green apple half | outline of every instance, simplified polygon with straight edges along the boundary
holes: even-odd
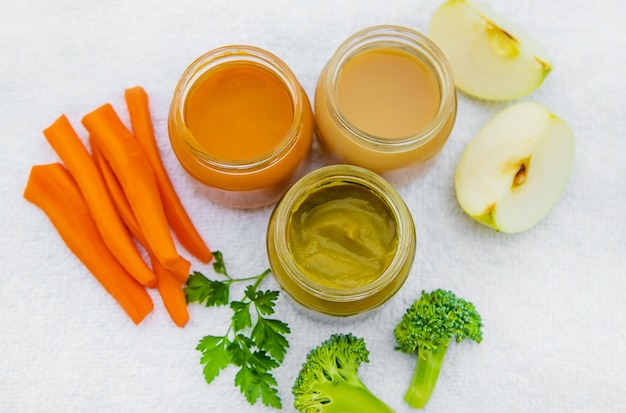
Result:
[[[518,98],[529,94],[540,86],[553,67],[551,60],[541,45],[532,38],[515,24],[489,6],[476,0],[449,0],[441,5],[432,16],[428,29],[429,36],[442,50],[450,62],[457,88],[470,95],[489,100],[506,100]]]
[[[575,142],[572,129],[564,121],[553,114],[543,105],[533,102],[521,102],[510,106],[497,114],[483,126],[466,147],[458,163],[455,175],[455,188],[458,201],[463,210],[474,219],[499,231],[510,233],[520,232],[530,228],[547,216],[559,199],[571,173],[575,152]]]

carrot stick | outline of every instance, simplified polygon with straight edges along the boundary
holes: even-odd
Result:
[[[114,204],[122,220],[139,243],[151,254],[150,247],[142,232],[131,208],[116,177],[96,144],[91,139],[91,145],[92,155],[98,168],[101,172]],[[184,258],[179,256],[179,264],[176,269],[171,271],[182,283],[186,282],[189,274],[190,262]]]
[[[118,303],[135,324],[139,324],[153,308],[153,302],[146,291],[121,265],[106,246],[94,221],[85,200],[72,176],[60,163],[40,165],[32,167],[24,193],[24,198],[38,207],[46,214],[67,246],[80,260],[104,288]]]
[[[163,203],[165,212],[169,222],[180,243],[193,255],[201,261],[207,264],[212,258],[211,252],[194,225],[181,202],[172,184],[168,174],[163,164],[156,141],[149,109],[148,96],[142,87],[138,86],[126,89],[125,96],[134,135],[143,148],[153,168]]]
[[[102,177],[89,153],[70,123],[65,116],[61,116],[50,126],[43,131],[44,135],[74,178],[87,204],[95,222],[106,245],[126,270],[143,285],[150,286],[156,286],[156,278],[145,263],[117,212],[109,195]]]
[[[93,140],[102,152],[118,180],[152,252],[154,253],[160,263],[167,268],[175,268],[179,261],[179,257],[170,230],[152,168],[143,149],[123,123],[111,105],[105,104],[84,116],[82,122],[90,133]]]
[[[188,309],[186,299],[182,285],[179,279],[170,271],[166,269],[152,256],[152,265],[158,279],[157,288],[165,307],[174,323],[181,328],[185,326],[189,319]]]
[[[103,178],[114,205],[120,217],[130,232],[145,249],[149,250],[149,245],[143,234],[118,181],[107,162],[104,158],[100,150],[90,138],[91,153],[95,163]]]

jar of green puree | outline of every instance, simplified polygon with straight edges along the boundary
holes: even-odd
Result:
[[[366,169],[350,165],[332,165],[313,171],[296,182],[275,206],[269,221],[267,233],[267,251],[271,268],[279,284],[295,301],[310,309],[334,316],[346,316],[358,314],[381,305],[393,296],[407,279],[414,259],[416,244],[416,235],[413,219],[407,206],[395,189],[385,179]]]

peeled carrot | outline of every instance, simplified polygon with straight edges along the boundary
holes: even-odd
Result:
[[[32,167],[24,193],[25,199],[37,206],[47,215],[63,240],[69,248],[81,261],[105,289],[118,303],[135,324],[139,324],[153,309],[153,303],[148,293],[121,265],[106,246],[80,190],[70,173],[59,163],[40,165]]]
[[[149,244],[145,238],[117,179],[97,145],[91,139],[91,148],[93,158],[103,177],[114,204],[122,220],[128,228],[131,233],[146,250],[151,253]],[[179,256],[180,262],[172,272],[181,282],[185,283],[189,275],[190,263],[184,258]]]
[[[120,184],[151,250],[162,265],[167,268],[175,268],[179,263],[179,257],[170,230],[152,168],[144,150],[126,127],[110,104],[105,104],[84,116],[82,122],[99,148],[115,174]]]
[[[151,261],[154,270],[157,275],[158,280],[157,287],[165,308],[173,321],[178,327],[184,327],[187,323],[189,319],[188,309],[186,299],[182,285],[180,281],[176,276],[166,269],[153,257]],[[187,272],[190,270],[188,266]]]
[[[156,286],[156,277],[144,262],[131,237],[118,214],[108,193],[102,177],[91,156],[68,120],[65,116],[61,116],[43,132],[46,138],[76,181],[91,213],[104,242],[116,258],[128,272],[142,284],[148,286]]]
[[[117,179],[97,145],[90,138],[90,143],[92,156],[103,178],[114,205],[122,220],[130,232],[145,249],[149,249],[149,245],[142,232],[129,204]]]
[[[202,262],[207,263],[213,258],[210,250],[192,222],[180,200],[172,184],[161,158],[154,134],[148,100],[148,95],[141,86],[126,89],[125,97],[130,117],[133,133],[143,148],[152,166],[162,199],[165,212],[169,222],[180,243],[192,254]]]

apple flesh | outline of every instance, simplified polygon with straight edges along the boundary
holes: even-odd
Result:
[[[554,115],[543,105],[533,102],[521,102],[510,106],[497,114],[485,124],[467,145],[458,163],[454,180],[456,195],[462,209],[474,219],[499,231],[513,233],[527,230],[547,216],[557,202],[568,181],[573,166],[575,151],[575,142],[573,132],[566,122]]]
[[[489,100],[508,100],[526,96],[540,86],[552,69],[553,65],[550,58],[540,44],[514,23],[485,4],[474,0],[448,0],[437,9],[431,18],[428,29],[429,36],[442,50],[450,62],[455,80],[455,84],[458,89],[472,96]]]

